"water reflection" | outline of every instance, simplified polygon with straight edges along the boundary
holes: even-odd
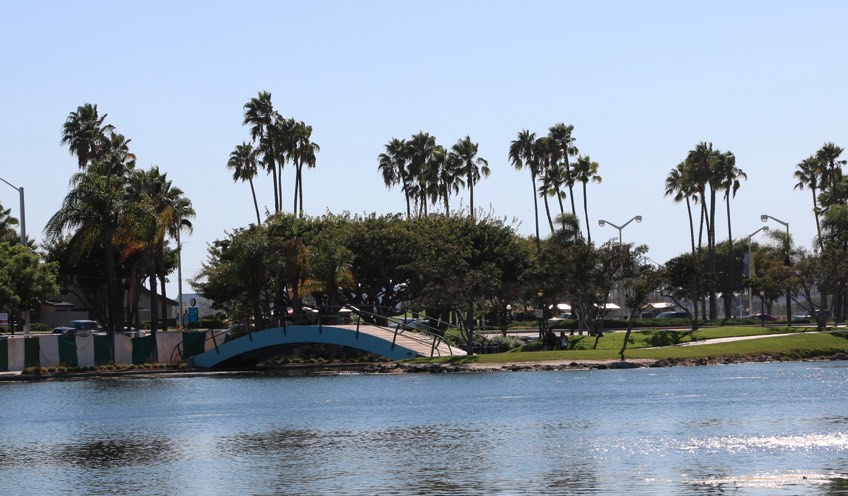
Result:
[[[74,444],[58,447],[52,458],[57,462],[64,463],[77,467],[89,469],[104,469],[156,463],[167,463],[175,458],[175,450],[172,441],[164,438],[130,437],[113,437],[108,439],[96,440],[89,440]]]
[[[7,409],[27,414],[6,417],[0,433],[0,481],[22,494],[388,494],[834,494],[848,492],[848,420],[844,395],[848,368],[811,368],[803,363],[643,371],[561,372],[400,377],[396,376],[176,378],[29,384],[2,398]]]

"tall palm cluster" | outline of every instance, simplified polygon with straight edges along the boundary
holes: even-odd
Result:
[[[833,143],[827,142],[819,150],[797,164],[794,177],[797,181],[795,188],[800,190],[809,189],[812,194],[813,211],[816,223],[818,245],[822,250],[824,239],[822,235],[821,218],[832,206],[845,202],[848,197],[848,193],[843,185],[843,175],[842,168],[848,161],[840,158],[844,150]]]
[[[740,181],[747,179],[747,175],[736,164],[735,155],[731,152],[721,152],[708,142],[700,142],[688,154],[686,158],[670,171],[665,181],[665,195],[672,197],[675,203],[685,202],[688,212],[692,253],[700,255],[703,251],[704,235],[706,235],[706,246],[708,262],[708,287],[710,319],[715,319],[717,314],[716,301],[716,215],[718,195],[722,194],[726,210],[729,248],[731,253],[733,244],[731,221],[731,202],[741,185]],[[728,314],[731,294],[725,295],[725,313]],[[695,215],[698,220],[698,235],[696,244],[695,229]]]
[[[316,167],[316,155],[320,150],[320,146],[311,140],[312,126],[291,118],[284,118],[274,109],[269,92],[261,91],[244,106],[244,125],[250,127],[251,141],[236,146],[229,156],[227,167],[233,171],[233,181],[249,181],[254,202],[257,224],[262,224],[253,181],[261,168],[273,177],[274,193],[274,214],[283,211],[283,171],[286,164],[290,163],[295,170],[293,212],[303,216],[303,190],[302,175],[303,167],[312,168]]]
[[[138,308],[139,290],[145,281],[149,281],[152,298],[156,302],[157,284],[161,287],[163,316],[165,305],[165,284],[168,274],[173,268],[173,250],[169,248],[169,240],[178,239],[181,229],[191,229],[191,220],[195,214],[190,200],[154,165],[149,170],[136,169],[136,156],[129,151],[130,140],[115,131],[114,126],[105,123],[106,114],[100,115],[96,105],[86,103],[70,113],[63,126],[61,141],[77,159],[79,170],[71,177],[70,188],[59,209],[48,222],[44,232],[48,243],[64,245],[64,258],[70,263],[88,257],[93,253],[102,254],[93,273],[100,275],[105,284],[105,309],[100,317],[112,333],[126,322],[134,322],[138,328]],[[156,333],[158,309],[153,304],[151,328]],[[92,286],[89,279],[84,285]]]
[[[574,194],[574,188],[577,183],[582,183],[583,203],[583,212],[586,228],[586,239],[591,244],[591,236],[588,212],[587,187],[588,182],[601,182],[602,178],[598,175],[599,165],[588,156],[580,156],[572,133],[575,126],[558,123],[549,128],[547,136],[537,137],[535,133],[525,130],[520,131],[509,147],[509,160],[517,170],[526,169],[530,171],[534,202],[536,239],[538,245],[540,238],[539,225],[538,198],[542,198],[549,227],[552,233],[555,232],[554,217],[562,217],[566,212],[563,202],[567,197],[570,201],[571,215],[577,217]],[[552,214],[549,198],[556,198],[559,214]],[[576,157],[574,163],[569,159]]]
[[[813,154],[796,165],[794,177],[797,181],[795,188],[801,190],[807,189],[811,191],[813,208],[817,231],[816,246],[821,254],[827,268],[823,280],[818,281],[821,298],[820,309],[827,309],[827,293],[832,292],[832,307],[838,320],[844,317],[848,303],[848,289],[841,270],[848,254],[848,178],[844,177],[842,169],[848,161],[841,158],[844,149],[829,141]]]
[[[381,173],[386,187],[400,186],[406,203],[407,218],[428,215],[430,206],[435,207],[441,203],[444,207],[445,213],[450,215],[450,197],[458,194],[462,188],[468,187],[469,193],[469,210],[471,218],[475,216],[474,187],[483,177],[489,176],[490,172],[487,160],[478,156],[479,146],[468,136],[459,140],[449,149],[437,144],[435,137],[428,133],[420,132],[406,140],[393,138],[385,146],[385,151],[378,156],[378,169]]]

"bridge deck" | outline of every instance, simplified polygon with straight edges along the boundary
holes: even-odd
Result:
[[[433,337],[431,336],[407,330],[399,332],[395,341],[396,344],[414,351],[420,356],[427,357],[434,356],[465,356],[467,352],[457,347],[451,347],[442,340],[433,351]],[[392,329],[370,325],[359,325],[359,332],[367,334],[389,342],[393,340],[395,331]],[[347,329],[356,332],[356,325],[333,325],[334,327]]]
[[[281,348],[309,344],[330,344],[351,347],[371,352],[393,360],[399,360],[417,357],[463,356],[467,353],[460,348],[452,347],[432,335],[406,330],[396,333],[394,329],[370,325],[360,325],[357,332],[357,325],[334,324],[321,326],[289,326],[285,328],[274,328],[256,332],[219,344],[215,344],[214,348],[192,357],[192,362],[195,366],[207,368],[239,361],[245,362],[258,361]]]

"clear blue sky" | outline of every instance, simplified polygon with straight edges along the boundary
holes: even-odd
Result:
[[[651,259],[661,262],[688,249],[687,210],[663,197],[665,176],[702,139],[737,155],[737,164],[749,175],[732,205],[734,237],[746,236],[761,226],[761,212],[788,221],[797,242],[809,246],[815,229],[809,192],[793,191],[794,166],[829,140],[848,147],[845,34],[848,3],[836,1],[582,2],[506,1],[114,2],[3,2],[0,6],[0,145],[0,177],[26,189],[28,233],[40,243],[45,223],[60,206],[77,163],[58,142],[65,117],[83,102],[96,103],[119,132],[130,138],[140,167],[159,166],[192,200],[197,212],[194,234],[184,238],[183,273],[186,280],[198,271],[210,242],[255,219],[248,184],[233,183],[225,164],[231,149],[250,136],[242,123],[243,105],[260,90],[271,91],[277,110],[314,126],[313,138],[321,147],[316,169],[305,172],[305,211],[312,216],[330,212],[399,212],[405,208],[400,190],[387,190],[377,169],[377,157],[388,140],[426,130],[447,146],[467,134],[480,144],[480,155],[489,160],[493,174],[475,189],[475,204],[518,222],[522,235],[534,231],[529,173],[515,171],[506,159],[509,143],[522,128],[541,134],[558,121],[573,124],[579,150],[601,164],[602,185],[589,185],[589,216],[595,241],[617,236],[616,229],[596,226],[600,217],[619,224],[640,213],[645,220],[624,230],[625,241],[649,244]],[[0,183],[0,202],[20,216],[16,191]],[[262,175],[257,184],[261,205],[273,205],[272,182]],[[286,175],[285,206],[291,203],[293,175]],[[726,222],[719,216],[719,238],[726,238]]]

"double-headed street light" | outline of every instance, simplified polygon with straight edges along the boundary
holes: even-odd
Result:
[[[769,226],[763,226],[747,236],[748,242],[748,274],[749,280],[752,276],[751,268],[752,256],[752,248],[751,250],[752,238],[753,236],[760,232],[769,232]],[[749,287],[748,292],[748,310],[750,315],[752,313],[753,299],[753,295],[752,288]]]
[[[598,221],[599,226],[603,227],[607,224],[617,229],[619,233],[619,244],[622,244],[622,230],[629,224],[635,220],[639,224],[642,220],[642,215],[636,215],[626,222],[623,225],[619,226],[613,223],[602,219]]]
[[[790,246],[789,223],[766,214],[761,214],[761,221],[765,223],[770,219],[786,227],[786,247],[787,251],[785,264],[790,265]],[[790,301],[791,295],[791,289],[787,287],[786,296],[787,325],[790,326],[792,322],[791,317],[791,305]]]

